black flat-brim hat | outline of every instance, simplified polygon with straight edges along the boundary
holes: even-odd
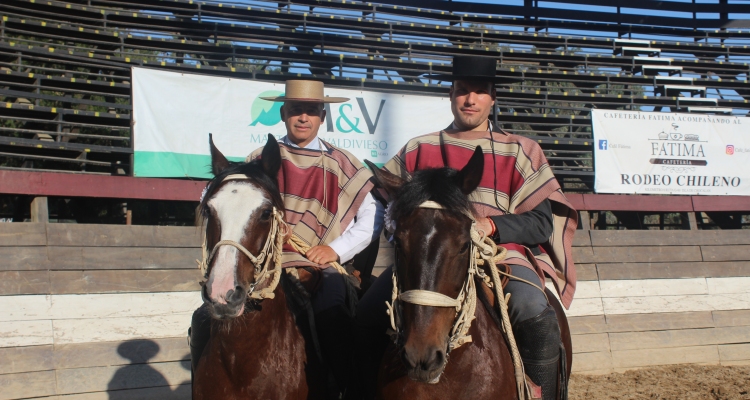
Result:
[[[497,59],[492,57],[468,56],[454,56],[452,64],[452,74],[433,74],[425,75],[424,78],[440,81],[472,80],[489,81],[495,83],[499,83],[507,80],[507,78],[497,77]]]

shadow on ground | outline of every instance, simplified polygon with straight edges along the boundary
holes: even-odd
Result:
[[[159,346],[155,341],[144,339],[126,341],[119,345],[117,350],[120,356],[129,360],[130,364],[124,366],[117,370],[108,384],[107,390],[110,400],[160,399],[173,400],[191,399],[190,380],[183,381],[172,391],[169,380],[151,364],[147,363],[161,351]],[[189,355],[186,355],[180,363],[181,368],[190,371]]]

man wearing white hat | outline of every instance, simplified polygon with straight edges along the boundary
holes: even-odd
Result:
[[[351,355],[353,311],[347,308],[348,294],[345,278],[330,266],[330,262],[347,263],[379,237],[382,228],[383,208],[370,193],[374,185],[371,172],[355,157],[345,150],[336,147],[318,137],[318,129],[326,118],[324,103],[342,103],[350,99],[339,97],[324,97],[323,82],[302,80],[286,81],[285,95],[275,97],[262,97],[266,101],[284,102],[280,112],[288,134],[279,140],[282,164],[277,178],[286,209],[285,219],[294,235],[310,247],[304,256],[285,245],[282,261],[283,267],[309,267],[322,269],[322,278],[312,299],[317,331],[324,360],[335,376],[338,386],[331,395],[336,398],[346,390],[353,367]],[[203,343],[194,343],[200,326],[208,325],[198,310],[194,315],[190,349],[200,357]],[[262,147],[247,157],[248,162],[260,156]]]

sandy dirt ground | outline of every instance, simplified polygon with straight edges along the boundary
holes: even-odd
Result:
[[[637,399],[672,400],[701,399],[722,400],[750,399],[750,366],[717,366],[679,365],[651,368],[604,375],[592,375],[572,374],[569,395],[570,400],[613,399],[624,400]]]

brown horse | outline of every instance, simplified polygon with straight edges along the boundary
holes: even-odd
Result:
[[[324,397],[325,382],[316,353],[308,341],[310,330],[302,318],[295,318],[295,282],[280,270],[279,253],[285,230],[283,221],[284,205],[275,179],[282,163],[278,144],[270,134],[260,160],[247,163],[230,163],[210,140],[214,178],[209,184],[199,207],[206,224],[206,249],[211,251],[204,258],[207,279],[202,290],[204,302],[211,315],[211,336],[194,371],[193,399],[308,399]]]
[[[517,399],[518,395],[512,357],[503,334],[493,292],[476,276],[470,277],[470,257],[474,257],[470,232],[472,207],[469,196],[477,187],[481,179],[484,164],[482,149],[478,147],[468,163],[461,171],[446,168],[418,171],[408,183],[388,172],[373,168],[375,178],[394,200],[389,214],[395,222],[394,242],[396,251],[394,269],[400,301],[389,312],[395,315],[396,345],[391,345],[382,362],[378,380],[378,399],[443,399],[460,398],[483,399]],[[456,306],[417,305],[420,301],[401,299],[408,293],[428,294],[428,298],[450,302],[466,294],[468,279],[474,279],[478,301],[468,334],[472,340],[451,351],[451,339],[457,319]],[[548,290],[548,297],[555,307],[566,349],[567,373],[572,362],[569,330],[562,309]]]

